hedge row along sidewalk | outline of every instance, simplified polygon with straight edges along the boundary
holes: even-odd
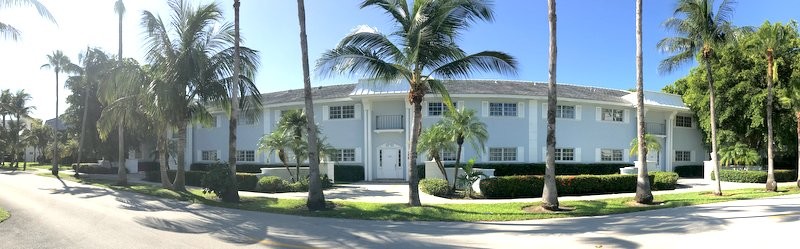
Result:
[[[576,208],[574,211],[562,213],[530,213],[523,210],[527,206],[538,206],[539,202],[517,203],[464,204],[450,204],[428,205],[421,207],[409,207],[404,204],[391,204],[337,201],[335,210],[311,212],[305,209],[305,201],[301,199],[281,199],[265,197],[243,197],[241,203],[232,204],[219,202],[213,194],[203,194],[200,189],[193,188],[188,192],[177,192],[150,185],[134,185],[127,187],[111,186],[112,182],[106,181],[74,179],[66,174],[62,174],[62,179],[100,186],[121,191],[128,191],[152,196],[222,207],[246,210],[307,216],[375,220],[418,221],[505,221],[539,219],[604,215],[695,205],[736,200],[741,200],[795,194],[800,194],[800,190],[796,187],[782,188],[784,192],[767,192],[760,189],[744,189],[724,191],[725,195],[719,197],[711,195],[709,191],[688,193],[656,195],[654,200],[664,204],[649,206],[631,206],[632,198],[615,198],[585,201],[562,201],[561,206]],[[44,176],[48,176],[47,172],[42,174]]]

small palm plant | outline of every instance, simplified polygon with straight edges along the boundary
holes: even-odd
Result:
[[[435,162],[445,179],[448,179],[444,166],[441,159],[441,151],[453,151],[456,147],[452,140],[452,135],[449,129],[441,122],[439,122],[421,132],[417,146],[417,150],[426,154]]]
[[[749,166],[757,164],[761,161],[761,157],[756,150],[749,148],[746,144],[738,143],[733,146],[728,146],[721,148],[720,153],[720,163],[728,167],[732,165],[744,165]]]
[[[472,197],[473,191],[472,185],[482,177],[486,176],[482,171],[478,170],[474,170],[473,168],[475,161],[474,159],[470,159],[462,168],[464,169],[464,175],[457,175],[456,182],[460,185],[458,186],[465,190],[465,197],[468,198]]]
[[[289,147],[291,142],[291,138],[285,133],[276,131],[262,137],[259,141],[257,146],[259,151],[267,153],[267,155],[271,155],[276,152],[279,159],[286,169],[290,177],[292,182],[295,182],[295,177],[289,167],[288,162],[286,151]]]
[[[469,142],[474,150],[479,153],[483,153],[485,143],[488,139],[488,132],[485,123],[481,122],[474,109],[455,109],[448,111],[443,120],[445,126],[452,130],[452,136],[457,145],[456,158],[455,166],[453,171],[455,175],[460,167],[461,154],[464,142]],[[453,187],[455,190],[456,184],[454,181]]]
[[[646,153],[653,151],[657,152],[657,159],[660,155],[658,154],[661,149],[661,145],[659,141],[658,142],[658,138],[651,134],[646,134],[644,138],[645,145],[645,149]],[[638,150],[638,138],[635,137],[631,142],[630,145],[630,156],[633,156],[637,154]]]

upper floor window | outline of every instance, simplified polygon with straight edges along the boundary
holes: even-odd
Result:
[[[442,161],[455,161],[456,159],[456,152],[454,151],[444,150],[440,152],[440,156]]]
[[[238,125],[252,125],[256,123],[256,119],[252,117],[240,112],[238,115]]]
[[[336,149],[336,153],[333,156],[335,161],[338,162],[351,162],[355,161],[355,149]]]
[[[428,115],[431,116],[438,116],[445,115],[449,110],[449,108],[442,102],[429,102],[428,105]],[[453,101],[453,106],[457,108],[457,103]]]
[[[604,121],[619,122],[623,122],[624,112],[623,110],[619,109],[614,109],[602,108],[601,115],[601,120]]]
[[[574,161],[575,159],[575,149],[573,148],[555,148],[555,154],[554,156],[556,161]]]
[[[343,106],[330,106],[329,109],[329,119],[351,119],[355,118],[355,109],[353,105],[347,105]]]
[[[517,104],[515,103],[489,103],[489,116],[517,116]]]
[[[623,161],[623,150],[619,149],[602,149],[601,152],[601,161]]]
[[[236,153],[237,161],[246,162],[254,162],[255,160],[255,151],[251,150],[237,150]]]
[[[556,110],[556,118],[573,119],[575,119],[575,106],[561,105],[557,105]]]
[[[517,153],[516,148],[489,148],[489,161],[516,161],[517,159]]]
[[[687,127],[691,128],[692,126],[692,117],[688,116],[676,116],[675,123],[676,121],[675,125],[678,127]]]
[[[217,150],[205,150],[201,152],[201,160],[206,161],[214,161],[218,160]]]
[[[675,161],[691,161],[691,151],[675,151]]]

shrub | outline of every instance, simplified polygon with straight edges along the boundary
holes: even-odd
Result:
[[[238,189],[242,191],[254,191],[256,185],[258,181],[256,174],[242,173],[237,173],[237,181]],[[203,171],[185,171],[185,185],[192,186],[203,187],[202,180],[203,182],[203,178],[207,172]],[[146,171],[143,180],[153,182],[160,182],[161,178],[160,171],[156,170],[151,171]],[[168,173],[170,180],[174,180],[176,174],[176,170],[169,170]]]
[[[238,191],[237,187],[237,183],[232,179],[232,175],[231,170],[227,165],[221,164],[210,167],[212,168],[205,174],[202,180],[203,193],[214,193],[218,198],[222,198],[226,201],[234,201],[232,200],[227,200],[228,194],[234,191]]]
[[[261,173],[260,168],[268,168],[283,167],[282,165],[264,164],[254,164],[246,163],[248,164],[237,163],[236,168],[236,172],[243,173],[256,173],[254,174]],[[190,166],[190,171],[208,171],[216,163],[192,163]]]
[[[237,180],[238,190],[243,191],[255,191],[258,181],[259,180],[256,174],[248,173],[241,173],[237,172],[236,175]]]
[[[118,168],[116,167],[104,167],[99,165],[95,163],[85,164],[82,163],[78,170],[79,173],[92,174],[117,174],[118,172]],[[126,173],[128,173],[127,167],[126,169],[125,167]],[[77,166],[77,164],[73,164],[73,166]]]
[[[722,181],[732,182],[749,183],[766,183],[767,177],[767,171],[753,171],[731,170],[720,170],[720,177]],[[795,170],[775,170],[774,172],[775,180],[778,182],[789,182],[797,180],[797,174]],[[711,175],[711,179],[715,180],[714,172],[712,170]]]
[[[702,165],[686,165],[684,166],[677,166],[674,168],[674,172],[678,174],[680,177],[691,178],[702,178],[703,176],[704,166]]]
[[[138,164],[138,171],[144,171],[159,170],[160,166],[159,162],[141,162],[141,160]]]
[[[581,175],[557,176],[556,180],[558,192],[560,196],[594,194],[617,193],[635,192],[636,184],[636,175]],[[480,182],[480,188],[483,195],[488,198],[509,198],[532,197],[541,197],[543,186],[543,176],[535,175],[528,176],[507,176],[485,179]],[[673,173],[655,173],[650,175],[650,181],[654,190],[674,189],[677,181],[677,174]]]
[[[425,193],[436,196],[443,197],[449,193],[450,189],[449,185],[447,180],[443,179],[426,179],[428,178],[420,180],[419,185],[420,190]]]
[[[275,193],[279,192],[283,192],[287,190],[289,183],[286,181],[276,176],[266,176],[259,179],[256,187],[256,191],[261,192]]]
[[[335,177],[334,177],[337,182],[356,182],[364,180],[364,167],[360,165],[334,165],[335,169],[334,171]]]
[[[556,164],[556,175],[598,175],[619,174],[619,169],[623,167],[633,166],[629,164]],[[536,163],[538,164],[493,164],[475,165],[476,168],[495,168],[495,176],[528,175],[544,175],[545,168],[545,164]]]

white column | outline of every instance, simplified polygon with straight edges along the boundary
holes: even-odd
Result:
[[[528,155],[528,162],[536,162],[536,145],[538,137],[538,131],[537,133],[538,124],[537,107],[538,105],[536,100],[530,100],[528,106],[529,115],[528,116],[528,139],[529,137],[528,146],[529,151]]]
[[[409,160],[409,156],[411,151],[411,142],[412,134],[414,129],[413,118],[413,106],[410,105],[408,101],[404,101],[405,103],[405,120],[406,124],[405,135],[406,139],[404,147],[406,148],[405,160],[406,164],[405,180],[408,181],[410,180],[409,169],[415,167],[416,163]]]
[[[268,108],[264,108],[266,109],[263,109],[262,117],[263,129],[263,135],[265,136],[271,133],[270,129],[271,127],[271,122],[270,109]],[[262,157],[261,158],[261,159],[263,163],[267,163],[269,160],[270,154],[266,152],[264,152]]]
[[[363,114],[364,124],[364,139],[365,137],[364,151],[363,149],[365,155],[364,166],[365,181],[372,181],[372,170],[373,166],[372,155],[373,150],[372,141],[372,125],[371,106],[372,108],[371,102],[363,101],[363,107],[364,116]]]
[[[675,118],[678,112],[673,112],[666,121],[666,144],[667,144],[665,153],[666,153],[665,159],[666,157],[665,171],[671,172],[673,170],[674,156],[673,144],[674,134],[674,128]]]

